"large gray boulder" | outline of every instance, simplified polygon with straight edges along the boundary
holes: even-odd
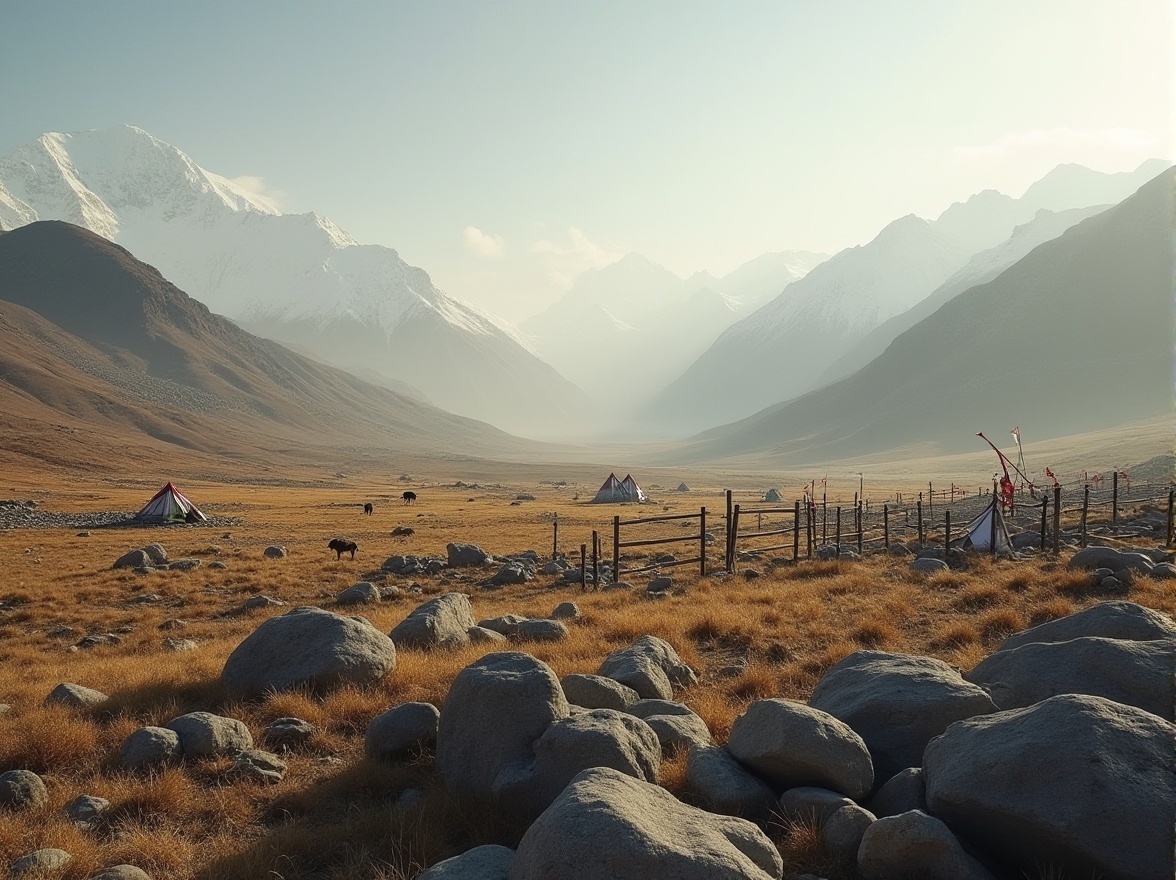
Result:
[[[482,628],[491,630],[509,638],[515,635],[519,624],[527,620],[528,618],[515,614],[508,614],[479,621],[476,625]]]
[[[514,856],[514,851],[501,845],[490,844],[476,847],[461,854],[437,863],[419,875],[416,880],[508,880],[510,866]]]
[[[803,704],[781,699],[765,699],[754,702],[734,721],[726,748],[736,760],[778,788],[817,786],[837,791],[858,800],[871,790],[874,777],[872,759],[864,741],[850,726],[827,713]]]
[[[926,791],[922,767],[906,768],[892,777],[879,787],[869,803],[870,810],[879,818],[894,816],[913,810],[929,813],[926,801]]]
[[[928,745],[923,763],[928,805],[935,814],[967,838],[1025,866],[1048,863],[1075,876],[1102,875],[1110,880],[1172,880],[1173,818],[1176,813],[1176,764],[1173,760],[1174,725],[1145,711],[1094,696],[1060,695],[1028,707],[957,722]]]
[[[653,730],[642,720],[616,710],[599,709],[576,714],[552,723],[534,745],[534,762],[527,765],[518,765],[515,773],[503,772],[496,782],[497,796],[515,815],[529,819],[537,817],[581,771],[595,767],[606,767],[647,782],[657,783],[661,757],[661,747]]]
[[[1176,667],[1176,638],[1141,642],[1097,637],[1082,637],[1063,642],[1029,643],[991,655],[966,675],[967,679],[986,688],[999,709],[1021,708],[1060,694],[1090,694],[1140,708],[1166,719],[1172,719],[1176,704],[1173,671]]]
[[[771,788],[757,777],[750,773],[723,749],[711,746],[693,746],[688,752],[685,778],[687,784],[708,811],[744,818],[755,822],[766,821],[776,806],[775,795]]]
[[[1049,621],[1008,637],[998,650],[1004,651],[1026,644],[1060,642],[1088,636],[1135,641],[1145,641],[1157,639],[1176,639],[1176,623],[1166,614],[1126,601],[1105,601],[1061,618]]]
[[[660,699],[640,699],[625,710],[635,716],[644,719],[659,715],[679,715],[684,716],[696,714],[686,704],[676,701]]]
[[[35,773],[29,770],[17,769],[0,774],[0,808],[17,809],[26,809],[40,806],[48,801],[48,791],[42,779]]]
[[[449,567],[460,567],[479,566],[493,561],[491,555],[475,544],[457,542],[447,543],[447,559]]]
[[[1067,563],[1067,568],[1093,571],[1102,568],[1110,569],[1116,573],[1124,569],[1130,569],[1142,574],[1149,574],[1154,565],[1154,560],[1144,554],[1128,551],[1120,551],[1113,548],[1096,546],[1084,548],[1075,553]]]
[[[63,683],[56,686],[44,700],[44,705],[60,705],[72,708],[82,708],[96,706],[104,702],[108,699],[107,695],[97,690],[79,685],[67,683]]]
[[[549,619],[528,619],[519,623],[516,632],[516,639],[527,641],[561,641],[569,637],[569,631],[566,625],[561,621]]]
[[[534,760],[534,744],[553,722],[569,715],[568,704],[557,677],[546,664],[527,654],[517,652],[490,653],[464,668],[454,679],[440,713],[437,739],[436,764],[447,784],[461,793],[484,799],[496,798],[499,774],[507,778]]]
[[[852,800],[839,793],[825,788],[813,786],[801,786],[783,791],[778,801],[780,813],[786,818],[794,821],[821,824],[831,815],[843,807],[854,804]]]
[[[703,719],[692,712],[684,714],[652,715],[644,719],[656,735],[664,753],[668,755],[696,746],[708,746],[714,742],[709,729]]]
[[[365,734],[365,756],[372,760],[397,760],[412,754],[416,750],[433,746],[436,741],[440,713],[436,707],[426,702],[409,702],[391,708],[377,716],[368,724]]]
[[[580,773],[523,835],[511,866],[509,880],[650,880],[655,877],[677,880],[779,880],[783,872],[782,860],[774,845],[756,826],[745,820],[711,813],[683,804],[662,788],[608,768],[594,768]]]
[[[122,767],[133,770],[151,767],[182,757],[183,753],[179,735],[176,731],[166,728],[147,726],[134,731],[123,741],[118,754],[118,761]]]
[[[314,607],[301,607],[265,621],[234,649],[225,663],[221,678],[226,690],[255,693],[303,688],[323,689],[346,683],[364,685],[375,681],[396,669],[396,650],[392,641],[362,618],[345,617]]]
[[[136,866],[125,864],[113,866],[97,874],[90,877],[89,880],[151,880],[150,876],[144,871]]]
[[[873,651],[857,651],[833,666],[818,683],[808,704],[832,715],[849,725],[864,741],[871,755],[875,780],[886,780],[902,769],[921,765],[923,751],[928,741],[942,732],[954,721],[996,711],[997,707],[982,688],[965,680],[957,670],[943,662],[929,657]]]
[[[475,625],[468,595],[454,592],[442,595],[428,601],[419,606],[391,631],[390,638],[399,648],[448,649],[459,648],[469,644],[468,628]]]
[[[570,674],[561,679],[561,685],[569,703],[589,709],[604,708],[625,711],[639,701],[640,697],[633,689],[614,680],[603,676],[580,674]]]
[[[981,863],[967,853],[943,821],[916,810],[877,820],[866,829],[858,848],[857,865],[864,880],[994,880],[993,876]]]
[[[680,658],[672,647],[662,639],[648,635],[639,638],[633,644],[613,652],[601,664],[597,674],[616,680],[632,688],[643,698],[672,699],[674,686],[687,687],[697,682],[697,676]]]
[[[9,867],[9,874],[14,877],[27,876],[34,878],[41,878],[51,876],[64,869],[73,858],[69,852],[56,848],[43,848],[27,854],[13,861]]]
[[[342,591],[336,597],[336,602],[340,605],[366,604],[379,602],[382,597],[379,587],[371,582],[367,581],[361,581]]]
[[[821,824],[819,834],[820,845],[824,851],[845,862],[853,862],[856,858],[860,844],[866,831],[877,820],[873,813],[855,804],[848,804],[831,813]]]
[[[244,723],[239,720],[202,711],[177,716],[164,726],[178,735],[182,752],[185,757],[214,757],[252,748],[253,744],[252,736]]]

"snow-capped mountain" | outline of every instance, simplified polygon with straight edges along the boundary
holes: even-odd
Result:
[[[519,334],[503,321],[436,288],[424,270],[406,264],[392,248],[359,244],[331,221],[316,214],[283,214],[263,199],[196,164],[180,150],[131,125],[115,128],[66,134],[48,133],[0,159],[0,228],[14,228],[39,219],[67,220],[116,242],[159,269],[182,290],[255,333],[294,345],[338,366],[360,368],[413,385],[444,409],[489,421],[517,433],[534,432],[579,408],[584,394],[526,348]]]

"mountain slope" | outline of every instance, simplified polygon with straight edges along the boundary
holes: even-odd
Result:
[[[370,369],[418,388],[441,407],[526,431],[575,410],[585,402],[582,393],[524,347],[518,335],[501,321],[436,289],[425,271],[405,264],[393,249],[359,244],[328,220],[314,214],[286,215],[224,178],[200,168],[181,151],[130,125],[116,129],[46,135],[0,159],[0,223],[11,229],[36,219],[59,219],[78,224],[128,248],[217,313],[224,314],[261,335],[299,345],[333,364]]]
[[[22,412],[34,422],[65,416],[87,425],[218,454],[232,454],[232,449],[273,449],[289,445],[365,444],[419,451],[439,448],[477,454],[519,452],[529,445],[484,424],[450,414],[293,353],[274,342],[254,337],[183,293],[155,270],[105,238],[68,223],[43,220],[0,235],[0,398],[7,413]]]
[[[1084,221],[1057,238],[1041,244],[993,280],[963,292],[897,338],[869,367],[830,386],[697,437],[685,457],[692,459],[722,458],[751,452],[768,453],[797,462],[821,460],[892,449],[914,443],[933,443],[946,452],[971,448],[976,430],[1000,431],[1017,424],[1033,440],[1112,427],[1171,411],[1173,370],[1172,301],[1175,173],[1170,168],[1118,205]]]

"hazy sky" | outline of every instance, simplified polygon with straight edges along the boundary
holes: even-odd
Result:
[[[796,248],[829,251],[866,241],[892,219],[911,212],[933,218],[952,202],[988,187],[1016,195],[1058,163],[1077,162],[1105,171],[1132,169],[1149,156],[1173,157],[1173,3],[1168,0],[810,0],[806,2],[601,2],[240,2],[0,0],[0,154],[42,134],[132,123],[179,147],[207,169],[260,186],[288,211],[318,211],[364,242],[391,245],[448,291],[518,320],[554,298],[584,269],[636,250],[684,275],[705,268],[718,275],[763,252]]]

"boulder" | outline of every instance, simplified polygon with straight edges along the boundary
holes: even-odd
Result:
[[[920,557],[913,560],[909,566],[912,571],[930,574],[949,571],[950,567],[942,560],[930,557]]]
[[[150,875],[141,869],[135,866],[127,864],[123,864],[110,867],[96,875],[92,875],[88,880],[151,880]]]
[[[398,760],[424,748],[431,748],[436,742],[440,713],[436,707],[426,702],[409,702],[391,708],[376,717],[368,724],[365,735],[365,754],[368,759],[391,761]]]
[[[646,718],[658,715],[679,715],[683,716],[696,714],[690,708],[683,703],[671,700],[656,699],[641,699],[631,705],[626,709],[629,713],[641,718]]]
[[[943,822],[920,811],[914,810],[892,817],[880,818],[866,829],[858,849],[857,865],[864,880],[994,880],[993,876],[974,858],[967,854],[953,834]]]
[[[100,817],[104,812],[110,808],[110,801],[104,798],[83,794],[70,801],[63,809],[66,816],[75,824],[87,826]]]
[[[336,597],[336,602],[341,605],[364,604],[379,602],[382,598],[380,590],[375,584],[367,581],[361,581],[342,591]]]
[[[672,647],[660,638],[647,635],[639,638],[631,645],[613,652],[602,662],[597,674],[616,680],[634,689],[643,698],[671,699],[673,695],[673,686],[686,687],[697,683],[697,675],[682,661]]]
[[[257,595],[250,597],[244,601],[243,608],[247,611],[270,607],[280,607],[287,604],[282,600],[263,595]]]
[[[485,551],[476,545],[468,543],[452,542],[447,545],[447,559],[449,567],[459,567],[480,566],[492,561],[492,557]]]
[[[561,679],[561,686],[569,703],[589,709],[605,708],[626,711],[640,700],[636,691],[612,679],[601,676],[581,674],[570,674]]]
[[[491,630],[509,638],[515,635],[517,631],[518,625],[529,618],[513,614],[509,614],[487,619],[478,622],[477,626]]]
[[[774,845],[756,826],[746,820],[714,814],[683,804],[662,788],[608,768],[593,768],[580,773],[523,835],[511,866],[509,880],[647,880],[666,877],[675,880],[779,880],[783,872],[782,860]]]
[[[529,764],[534,758],[533,746],[553,721],[569,716],[568,704],[555,674],[546,664],[523,652],[490,653],[463,669],[454,679],[440,713],[437,735],[436,765],[448,785],[459,792],[478,798],[492,799],[496,793],[496,782],[500,774],[513,772],[519,764]]]
[[[262,734],[262,741],[271,747],[284,751],[306,745],[320,732],[318,727],[304,720],[294,717],[284,717],[276,719],[267,726]]]
[[[733,723],[726,749],[742,764],[778,788],[818,786],[841,792],[850,798],[859,799],[871,790],[874,777],[872,761],[865,742],[850,726],[825,712],[800,703],[781,699],[765,699],[754,702]]]
[[[180,758],[182,754],[179,734],[171,729],[147,726],[133,732],[123,741],[118,754],[119,765],[132,770],[145,768]]]
[[[576,714],[553,722],[534,744],[534,763],[517,766],[514,772],[504,771],[495,782],[500,801],[517,816],[531,821],[542,813],[581,771],[591,768],[607,767],[637,779],[657,784],[662,750],[654,731],[642,720],[614,710],[600,709]]]
[[[783,791],[778,801],[780,812],[785,818],[796,821],[821,824],[832,814],[843,807],[853,805],[853,801],[837,792],[814,786],[801,786]]]
[[[15,860],[9,865],[9,873],[13,876],[27,875],[39,878],[64,869],[73,858],[67,851],[55,848],[44,848],[30,853]]]
[[[515,851],[501,845],[489,844],[476,847],[456,856],[437,863],[419,875],[416,880],[508,880],[510,867]]]
[[[504,643],[508,641],[507,637],[496,631],[478,626],[472,626],[467,629],[467,633],[471,644],[479,644]]]
[[[131,569],[148,567],[152,564],[150,558],[142,549],[134,549],[119,557],[113,564],[113,569],[133,568]]]
[[[176,559],[167,564],[167,570],[186,571],[191,571],[199,568],[202,564],[202,560],[198,558]]]
[[[722,748],[695,745],[689,749],[685,775],[686,782],[705,808],[713,812],[740,817],[757,822],[766,821],[776,807],[776,799],[771,788],[746,770]]]
[[[540,619],[528,619],[519,623],[516,632],[516,637],[521,640],[528,641],[562,641],[568,637],[569,632],[565,624],[558,620]]]
[[[682,749],[688,749],[694,746],[710,746],[713,742],[709,728],[699,716],[691,712],[685,715],[653,715],[644,719],[656,735],[663,751],[667,754],[672,754]]]
[[[1030,643],[1060,642],[1088,636],[1135,641],[1176,638],[1176,623],[1167,615],[1128,601],[1104,601],[1072,614],[1052,620],[1008,637],[998,650],[1004,651]]]
[[[48,791],[41,777],[29,770],[16,769],[0,774],[0,808],[21,810],[40,806],[48,802]]]
[[[458,648],[469,644],[468,628],[475,625],[468,595],[454,592],[441,595],[422,604],[415,609],[391,631],[390,638],[399,648],[446,649]]]
[[[147,556],[149,560],[149,564],[155,566],[164,566],[169,564],[169,555],[165,548],[159,543],[152,543],[143,547],[142,550]]]
[[[868,828],[877,820],[874,814],[855,804],[849,804],[841,807],[829,815],[820,826],[819,838],[822,848],[839,860],[853,862],[856,858],[861,841]]]
[[[283,779],[288,765],[276,755],[262,750],[247,748],[236,753],[226,775],[231,779],[252,781],[264,784],[275,784]]]
[[[74,684],[63,683],[56,686],[44,700],[44,705],[60,705],[72,708],[82,708],[99,705],[108,699],[107,695],[97,690]]]
[[[278,559],[285,558],[287,554],[286,548],[282,546],[271,545],[266,547],[263,552],[263,557],[271,559]]]
[[[396,649],[392,641],[362,618],[345,617],[314,607],[301,607],[265,621],[232,651],[223,668],[221,680],[227,690],[253,693],[288,690],[299,688],[324,689],[344,683],[364,685],[374,682],[396,669]]]
[[[551,619],[560,620],[575,620],[581,618],[581,612],[577,604],[573,602],[562,602],[554,609],[550,615]]]
[[[878,789],[869,803],[869,807],[876,817],[881,818],[898,815],[913,810],[929,813],[926,801],[926,791],[922,767],[904,769],[889,779]]]
[[[882,781],[908,767],[921,765],[923,749],[931,738],[941,733],[954,721],[996,711],[996,705],[982,688],[965,680],[956,669],[939,660],[922,656],[858,650],[831,667],[818,683],[809,701],[810,706],[828,713],[849,725],[864,741],[872,757],[875,779]]]
[[[244,723],[239,720],[199,711],[177,716],[164,726],[178,735],[183,756],[192,758],[211,757],[232,753],[253,747],[252,736]]]
[[[1113,548],[1093,546],[1081,549],[1072,556],[1067,564],[1067,568],[1073,570],[1087,570],[1092,571],[1103,568],[1109,569],[1117,574],[1124,569],[1129,569],[1142,574],[1149,574],[1154,565],[1154,561],[1144,554],[1127,551],[1120,551]]]
[[[1088,695],[1060,695],[1028,707],[960,721],[928,745],[923,763],[928,803],[933,813],[969,839],[1027,867],[1046,862],[1076,876],[1170,880],[1172,875],[1173,817],[1176,813],[1176,767],[1172,759],[1176,726],[1143,710]]]
[[[1172,719],[1176,706],[1173,672],[1176,667],[1176,638],[1141,642],[1097,637],[1082,637],[1063,642],[1027,643],[1015,648],[998,651],[984,660],[964,677],[984,687],[1000,709],[1022,708],[1060,694],[1090,694],[1140,708],[1166,719]]]
[[[525,583],[533,578],[533,570],[527,565],[518,561],[506,561],[490,579],[489,583],[494,586],[515,585]]]

